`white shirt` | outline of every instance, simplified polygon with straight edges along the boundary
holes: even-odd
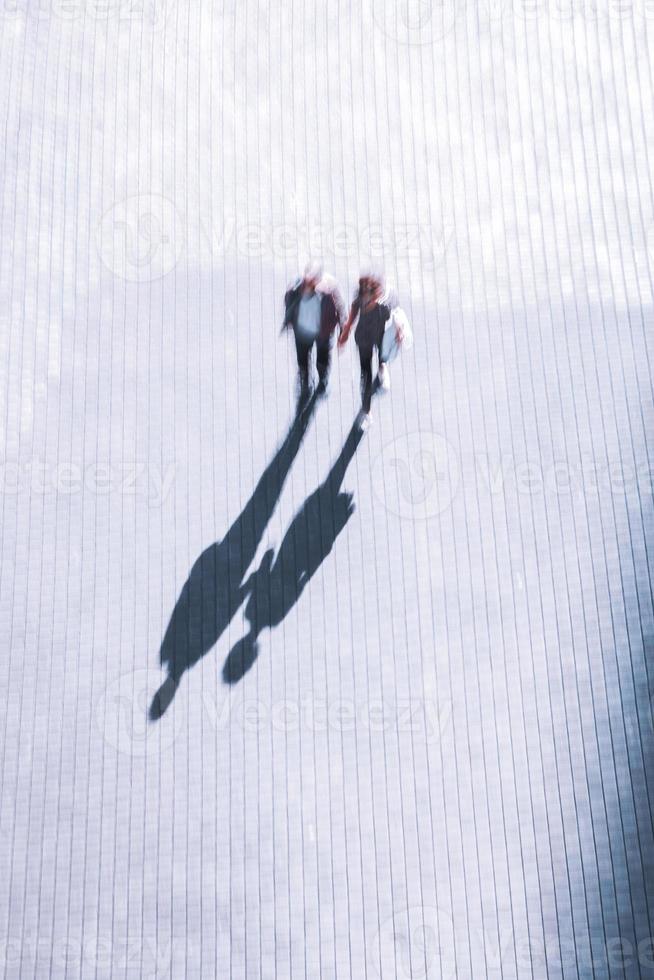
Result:
[[[311,295],[303,295],[300,300],[297,319],[297,329],[301,336],[307,341],[314,341],[318,335],[320,329],[321,297],[317,291]]]

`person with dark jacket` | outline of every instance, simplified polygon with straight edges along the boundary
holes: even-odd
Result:
[[[290,287],[285,296],[285,311],[283,329],[292,327],[295,341],[301,393],[306,393],[309,388],[310,353],[315,343],[317,368],[319,379],[319,390],[324,394],[327,390],[331,359],[331,352],[334,332],[342,325],[345,313],[343,302],[335,278],[322,275],[322,270],[316,265],[309,265],[305,270],[304,277]]]
[[[358,289],[354,297],[348,317],[339,337],[339,346],[344,346],[356,322],[355,339],[359,352],[361,375],[362,407],[359,420],[362,429],[367,429],[371,422],[371,404],[373,388],[372,360],[374,350],[377,349],[379,366],[378,382],[382,390],[388,390],[390,381],[382,345],[387,324],[397,303],[393,292],[385,288],[381,277],[373,275],[366,275],[360,277]]]

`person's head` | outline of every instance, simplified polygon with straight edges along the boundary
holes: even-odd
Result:
[[[362,299],[365,303],[377,302],[383,293],[383,278],[380,274],[373,272],[366,272],[360,276],[359,283],[359,292]]]
[[[322,277],[322,269],[318,262],[310,262],[305,268],[302,283],[303,291],[309,293],[315,292]]]

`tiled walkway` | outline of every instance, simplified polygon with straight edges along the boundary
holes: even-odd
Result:
[[[654,976],[652,780],[652,402],[654,225],[651,42],[654,24],[647,4],[485,3],[243,4],[147,0],[145,5],[43,2],[0,11],[0,534],[0,731],[0,971],[5,978],[508,978]],[[391,392],[374,398],[374,424],[362,440],[350,431],[358,405],[358,366],[353,345],[335,358],[331,392],[294,420],[294,351],[279,331],[283,290],[310,254],[322,256],[350,298],[361,265],[383,262],[413,323],[416,344],[393,366]],[[177,643],[188,668],[170,680],[170,651]]]

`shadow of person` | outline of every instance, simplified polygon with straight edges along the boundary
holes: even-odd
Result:
[[[222,674],[225,684],[236,684],[253,665],[258,655],[258,637],[265,628],[271,628],[279,624],[298,600],[305,587],[331,550],[337,537],[355,510],[351,493],[339,492],[346,470],[363,436],[361,428],[354,424],[340,453],[324,482],[310,495],[294,518],[286,533],[276,557],[272,549],[266,552],[259,567],[250,577],[245,587],[251,591],[244,612],[250,631],[233,647],[224,664]]]
[[[242,584],[282,490],[286,478],[300,447],[316,405],[317,398],[316,394],[300,399],[293,423],[284,441],[260,478],[248,503],[222,540],[209,546],[196,561],[177,601],[160,648],[160,662],[167,671],[167,677],[153,698],[149,712],[150,721],[159,720],[170,705],[184,673],[211,650],[248,594],[249,588]]]

